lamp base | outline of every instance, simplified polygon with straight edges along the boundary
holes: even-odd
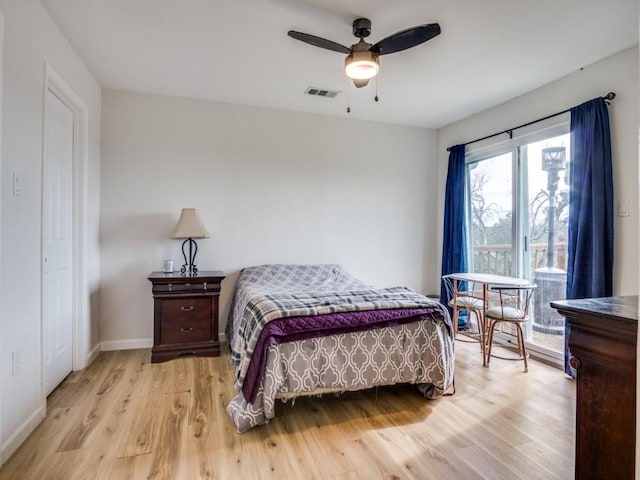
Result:
[[[197,275],[198,270],[195,264],[195,259],[197,252],[197,244],[193,238],[188,238],[183,242],[182,246],[182,250],[184,261],[184,263],[181,268],[181,274],[186,275]],[[186,249],[187,243],[189,254],[187,258]]]
[[[183,264],[181,268],[181,274],[186,275],[197,275],[198,270],[196,266],[197,265],[191,265]]]

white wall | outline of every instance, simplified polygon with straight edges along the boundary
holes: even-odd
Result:
[[[0,463],[4,462],[44,415],[45,399],[42,389],[41,304],[41,203],[43,112],[46,61],[62,77],[89,106],[89,194],[86,206],[90,220],[87,231],[89,266],[87,274],[90,288],[96,294],[99,280],[98,214],[99,210],[99,155],[101,90],[94,78],[63,37],[38,0],[0,0],[0,10],[5,18],[2,120],[1,211],[1,266],[0,281],[2,285],[0,304],[0,406]],[[92,294],[90,336],[86,353],[98,343],[97,305]],[[13,351],[21,353],[21,372],[12,376],[10,356]],[[12,172],[18,173],[22,180],[22,195],[12,195]]]
[[[436,267],[435,259],[425,254],[425,243],[433,251],[436,187],[435,163],[436,133],[430,130],[332,118],[324,116],[126,92],[105,90],[103,94],[101,193],[101,339],[105,349],[150,345],[153,334],[153,303],[147,274],[161,268],[162,260],[170,258],[181,264],[180,241],[168,239],[182,207],[196,207],[212,237],[200,241],[196,264],[202,270],[221,269],[229,276],[223,283],[220,331],[224,331],[230,297],[240,268],[265,263],[340,263],[364,280],[380,286],[403,284],[422,292],[432,286],[424,281]]]
[[[448,160],[447,147],[507,129],[572,107],[611,91],[617,94],[609,108],[612,140],[615,222],[613,289],[614,295],[636,295],[639,289],[638,274],[638,209],[638,47],[624,51],[508,102],[438,130],[439,179],[438,218],[443,217],[443,203]],[[631,205],[630,217],[617,217],[618,204],[622,200],[629,200]],[[439,256],[441,251],[442,228],[439,224],[437,251],[432,254]],[[532,129],[541,128],[539,124],[527,130],[514,132],[514,137]],[[494,139],[483,143],[495,142],[500,139]]]

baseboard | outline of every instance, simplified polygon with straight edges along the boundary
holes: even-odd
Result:
[[[46,414],[44,406],[39,406],[29,417],[26,421],[21,424],[9,437],[5,443],[3,443],[0,452],[0,466],[4,464],[13,454],[42,421],[45,417]]]
[[[101,342],[101,350],[104,351],[127,350],[134,349],[151,348],[153,345],[153,339],[131,339],[129,340],[125,340],[105,341]]]
[[[95,347],[91,350],[87,356],[86,361],[86,366],[89,366],[95,359],[98,355],[102,349],[102,343],[98,342]]]
[[[88,364],[90,364],[100,351],[104,351],[127,350],[134,349],[151,348],[153,345],[153,339],[132,339],[128,340],[124,340],[106,341],[102,342],[92,350],[91,354],[92,356]],[[219,339],[220,343],[226,343],[226,337],[225,333],[219,333]]]

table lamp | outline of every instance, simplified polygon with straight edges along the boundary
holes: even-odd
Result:
[[[180,239],[185,239],[182,245],[182,250],[184,262],[180,270],[182,274],[196,275],[198,270],[195,263],[195,259],[197,252],[197,244],[194,239],[205,238],[209,238],[210,236],[195,208],[183,208],[175,228],[172,233],[171,238]],[[188,244],[188,258],[186,250]]]

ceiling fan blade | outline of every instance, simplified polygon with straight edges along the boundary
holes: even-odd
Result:
[[[295,39],[309,44],[315,46],[326,49],[345,54],[349,54],[351,50],[347,47],[332,41],[323,38],[308,34],[291,30],[288,33],[289,36]]]
[[[369,82],[369,79],[353,79],[353,81],[354,85],[358,88],[361,88],[367,86]]]
[[[427,41],[441,33],[440,25],[437,22],[432,24],[427,24],[414,27],[398,32],[383,39],[371,47],[371,51],[378,53],[380,55],[390,54],[411,48]]]

